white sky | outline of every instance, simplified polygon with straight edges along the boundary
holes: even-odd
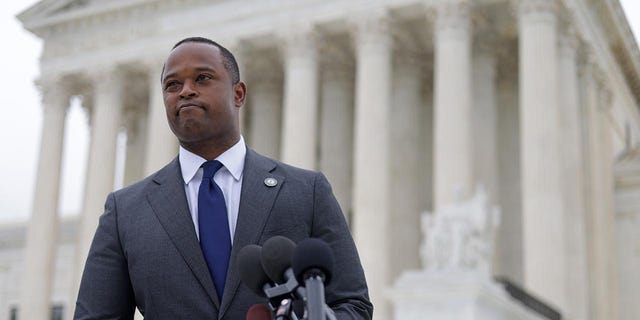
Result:
[[[38,75],[38,61],[41,50],[41,40],[23,29],[15,15],[38,1],[35,0],[0,1],[0,29],[3,35],[4,51],[0,59],[0,69],[3,73],[0,77],[0,87],[4,93],[0,95],[0,109],[5,116],[5,120],[0,127],[0,150],[4,151],[0,159],[0,223],[16,220],[25,220],[31,212],[36,173],[42,118],[42,110],[40,104],[40,96],[33,83]],[[65,215],[77,213],[81,206],[88,145],[86,117],[76,103],[72,103],[65,130],[65,137],[71,137],[64,145],[73,146],[74,152],[65,152],[63,159],[63,167],[61,187],[60,211]],[[637,39],[640,34],[640,0],[620,0]]]

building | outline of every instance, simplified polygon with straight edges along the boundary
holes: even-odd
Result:
[[[419,218],[423,211],[435,212],[470,195],[479,184],[487,189],[490,201],[502,210],[502,222],[498,230],[493,274],[510,279],[561,312],[568,319],[640,319],[640,278],[637,274],[640,219],[637,146],[640,139],[640,52],[617,0],[297,0],[213,1],[195,0],[43,0],[19,15],[24,27],[44,40],[39,83],[43,96],[43,133],[33,214],[22,242],[9,242],[0,246],[0,258],[17,249],[25,259],[1,260],[0,277],[24,305],[22,318],[42,320],[55,302],[69,318],[83,262],[107,193],[112,190],[118,130],[126,128],[125,184],[157,170],[176,154],[177,143],[165,123],[159,81],[162,62],[175,41],[195,34],[216,39],[237,54],[250,97],[243,114],[243,134],[252,148],[295,165],[325,171],[349,220],[363,261],[378,319],[391,319],[392,306],[384,293],[404,271],[421,268],[418,254],[421,237]],[[65,112],[71,96],[80,96],[90,117],[91,142],[83,211],[75,225],[75,240],[62,243],[56,209]],[[0,319],[9,314],[9,306],[1,306]],[[69,286],[56,285],[68,277]],[[18,227],[2,233],[20,233]],[[66,263],[70,269],[55,268]]]

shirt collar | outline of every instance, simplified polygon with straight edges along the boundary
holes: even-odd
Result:
[[[240,180],[243,171],[246,152],[246,147],[243,137],[241,136],[238,142],[215,159],[221,162],[223,165],[231,174],[236,181]],[[203,158],[187,150],[180,146],[179,151],[179,161],[184,182],[187,184],[196,176],[196,174],[206,159]]]

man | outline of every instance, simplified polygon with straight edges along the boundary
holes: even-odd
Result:
[[[250,243],[260,244],[275,235],[285,236],[296,242],[308,237],[318,237],[329,243],[335,253],[335,274],[326,289],[326,300],[338,319],[371,319],[372,312],[362,268],[345,220],[325,177],[319,173],[295,168],[260,155],[245,146],[239,131],[239,110],[244,104],[247,88],[240,79],[237,64],[229,51],[213,41],[202,38],[188,38],[176,43],[166,62],[161,81],[166,112],[170,127],[180,142],[179,156],[158,172],[139,182],[109,195],[86,262],[75,312],[74,319],[131,319],[137,306],[147,319],[244,319],[250,305],[266,302],[240,283],[237,267],[237,252]]]

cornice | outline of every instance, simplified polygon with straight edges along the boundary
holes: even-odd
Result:
[[[30,31],[41,37],[46,36],[49,29],[56,26],[63,26],[69,24],[73,26],[86,20],[108,22],[115,17],[120,15],[139,10],[159,9],[160,7],[169,5],[173,1],[151,0],[114,0],[110,1],[96,1],[86,6],[62,12],[55,12],[62,7],[73,1],[61,2],[62,5],[52,6],[41,11],[31,11],[37,9],[37,5],[21,13],[17,16],[25,28]],[[197,1],[195,0],[185,0],[182,2],[189,1]]]
[[[628,55],[627,57],[620,57],[616,55],[615,49],[612,50],[621,66],[622,71],[631,88],[632,93],[640,109],[640,49],[631,29],[628,21],[619,0],[602,0],[606,6],[610,15],[609,22],[613,24],[620,37],[620,49]],[[599,12],[599,14],[604,15],[604,12]]]
[[[636,103],[631,107],[637,111],[640,100],[640,57],[632,58],[638,55],[637,45],[633,39],[623,40],[621,29],[629,29],[628,24],[624,17],[618,0],[603,0],[593,1],[565,0],[565,4],[568,10],[573,12],[574,24],[584,43],[592,49],[593,60],[597,60],[601,67],[611,78],[612,83],[632,100]],[[633,44],[634,49],[622,44],[626,42]],[[618,10],[618,14],[613,13]]]

